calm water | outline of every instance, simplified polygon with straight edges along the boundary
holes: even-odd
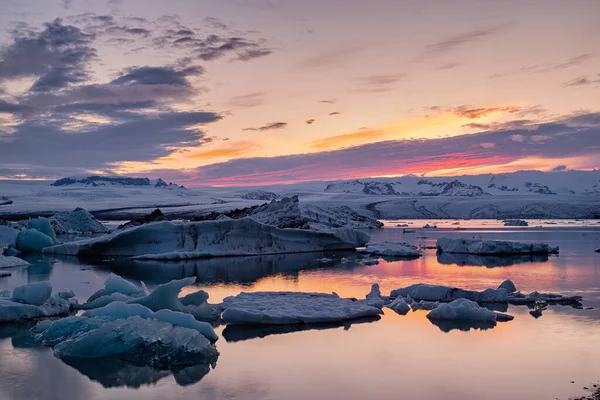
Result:
[[[336,292],[342,296],[363,298],[374,282],[380,283],[384,294],[395,288],[418,282],[440,283],[475,289],[497,286],[504,278],[512,279],[521,291],[541,290],[583,295],[585,305],[594,310],[581,310],[558,306],[547,309],[540,318],[533,318],[526,307],[508,307],[515,320],[486,330],[472,329],[467,331],[431,324],[422,310],[401,317],[388,309],[380,320],[292,332],[288,329],[237,329],[218,327],[220,356],[214,369],[200,366],[173,373],[111,362],[69,366],[53,356],[51,349],[38,347],[27,338],[27,326],[0,326],[0,399],[247,399],[403,398],[408,399],[565,399],[583,392],[581,388],[600,379],[600,255],[593,250],[600,247],[600,226],[595,222],[573,221],[556,226],[533,222],[526,228],[504,228],[494,221],[462,221],[458,232],[453,221],[437,221],[439,229],[420,229],[427,221],[409,221],[412,233],[393,227],[401,221],[389,221],[387,229],[371,232],[373,240],[405,241],[424,246],[434,245],[438,236],[474,237],[543,242],[560,245],[560,255],[543,258],[501,258],[437,257],[434,250],[425,250],[425,256],[416,260],[380,260],[380,265],[368,266],[340,262],[341,257],[355,258],[354,253],[312,254],[208,260],[180,263],[106,261],[93,265],[70,258],[31,257],[32,267],[10,270],[14,276],[0,279],[0,290],[27,282],[50,280],[56,290],[73,289],[81,302],[100,287],[111,270],[135,281],[144,280],[149,286],[186,276],[197,276],[199,283],[191,291],[201,288],[208,291],[213,303],[239,291],[280,290]],[[318,266],[314,259],[324,256],[335,259],[333,266]]]

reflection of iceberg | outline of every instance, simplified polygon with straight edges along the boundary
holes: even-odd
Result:
[[[443,332],[447,333],[453,330],[458,330],[467,332],[473,329],[486,330],[494,328],[496,325],[496,321],[467,321],[445,320],[430,320],[431,323],[435,325]]]
[[[173,371],[158,370],[149,366],[139,366],[114,358],[106,358],[101,360],[69,359],[63,361],[90,379],[99,383],[105,388],[123,387],[138,388],[144,385],[154,384],[161,379],[173,374],[176,382],[182,386],[193,384],[199,382],[210,370],[210,364],[200,364]]]
[[[544,262],[548,261],[548,254],[520,255],[492,256],[482,256],[470,254],[444,253],[437,254],[437,261],[441,264],[449,265],[454,264],[461,266],[474,266],[497,267],[504,267],[511,266],[516,264],[525,263]]]
[[[296,277],[301,270],[317,269],[324,267],[315,260],[325,257],[333,258],[330,254],[324,252],[320,253],[308,253],[237,257],[228,257],[165,262],[161,261],[122,260],[108,264],[102,265],[123,276],[133,279],[142,280],[148,283],[161,283],[186,277],[196,276],[198,283],[212,283],[216,282],[235,283],[251,283],[261,278],[277,274],[283,274]],[[335,252],[335,259],[355,252]]]
[[[263,338],[267,336],[291,333],[296,332],[312,330],[320,330],[333,329],[343,327],[345,331],[355,324],[369,323],[381,319],[377,316],[375,317],[369,317],[336,323],[297,324],[281,325],[243,325],[235,324],[226,326],[222,333],[222,335],[227,342],[234,342],[258,338]]]

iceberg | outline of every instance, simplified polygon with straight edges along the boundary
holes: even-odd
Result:
[[[30,265],[30,263],[17,257],[11,256],[6,256],[0,255],[0,269],[26,266]]]
[[[48,296],[48,290],[52,290],[50,283],[40,283],[26,284],[16,288],[11,295],[9,291],[0,294],[0,323],[12,322],[63,315],[67,314],[74,308],[77,303],[72,292],[59,292]]]
[[[391,257],[420,257],[422,254],[416,247],[407,243],[397,243],[385,241],[386,242],[370,242],[366,244],[366,248],[361,252],[372,255],[376,256]]]
[[[409,312],[411,308],[404,298],[400,297],[398,297],[395,299],[390,303],[385,306],[399,314],[404,315]]]
[[[529,226],[529,225],[526,221],[516,219],[518,220],[504,220],[504,226]]]
[[[180,299],[178,296],[182,288],[191,285],[196,281],[196,277],[191,277],[172,281],[157,286],[150,294],[146,294],[143,290],[132,283],[116,275],[110,274],[105,283],[105,287],[92,295],[80,308],[87,310],[92,310],[110,305],[114,302],[122,302],[139,305],[153,311],[167,310],[189,314],[199,320],[216,320],[220,315],[222,310],[219,305],[207,303],[209,295],[205,292],[192,293]]]
[[[381,309],[369,305],[364,302],[341,298],[335,294],[296,292],[243,292],[238,295],[225,298],[221,306],[224,310],[222,317],[224,322],[230,324],[264,324],[268,325],[289,324],[305,324],[325,322],[337,322],[367,317],[375,317],[381,314]]]
[[[432,319],[444,320],[473,321],[486,321],[490,322],[512,320],[512,316],[505,314],[501,314],[490,310],[484,307],[480,307],[476,302],[467,299],[461,298],[448,303],[442,303],[436,308],[432,310],[427,314],[427,318]]]
[[[42,305],[50,298],[52,291],[52,287],[49,281],[42,281],[44,282],[39,282],[22,285],[13,289],[11,301],[38,306]]]
[[[54,244],[58,243],[55,233],[48,219],[41,217],[28,220],[28,229],[33,229],[51,238]]]
[[[18,233],[15,244],[15,248],[20,251],[24,253],[40,253],[45,248],[50,247],[56,244],[54,240],[49,236],[35,229],[28,229]]]
[[[504,288],[496,289],[487,289],[482,292],[467,290],[448,286],[438,285],[433,285],[420,283],[414,284],[404,288],[396,289],[391,291],[390,297],[394,298],[401,297],[409,297],[417,301],[423,300],[426,301],[449,302],[453,301],[457,299],[463,298],[478,302],[505,303],[508,301],[508,293]]]
[[[194,258],[308,252],[351,249],[364,245],[370,239],[366,233],[351,229],[334,229],[328,232],[294,229],[281,229],[259,223],[249,218],[231,220],[192,222],[187,223],[157,222],[118,232],[100,237],[72,242],[45,248],[44,253],[84,256],[130,256],[139,259],[189,259]]]
[[[60,235],[69,234],[83,234],[87,233],[98,234],[103,234],[108,232],[108,229],[91,214],[87,211],[81,208],[76,208],[72,211],[68,211],[58,212],[48,219],[50,224],[55,232]]]
[[[557,246],[551,246],[547,244],[539,243],[528,243],[488,240],[481,240],[443,237],[438,239],[436,245],[439,252],[446,253],[472,254],[481,255],[500,255],[523,254],[545,254],[558,253],[559,249]]]
[[[216,361],[218,354],[215,345],[198,330],[153,318],[144,318],[138,315],[121,318],[114,318],[109,314],[102,316],[72,316],[52,322],[39,323],[34,329],[34,338],[46,346],[53,346],[55,355],[64,360],[83,360],[115,358],[137,365],[145,365],[160,369],[167,369]]]
[[[517,289],[515,285],[512,281],[507,279],[508,280],[503,281],[498,287],[498,289],[505,289],[509,295],[510,294],[517,292]]]

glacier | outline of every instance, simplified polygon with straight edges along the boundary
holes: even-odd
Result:
[[[308,252],[351,249],[362,246],[369,241],[369,236],[362,231],[342,228],[323,232],[295,229],[281,229],[259,223],[250,218],[237,220],[206,221],[184,223],[158,222],[145,225],[95,238],[72,242],[44,248],[44,253],[83,256],[128,256],[140,259],[187,259],[194,258]]]

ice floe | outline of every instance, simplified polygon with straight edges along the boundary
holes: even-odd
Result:
[[[15,322],[24,320],[64,315],[68,314],[74,307],[77,303],[72,292],[59,292],[51,295],[52,287],[48,282],[38,282],[19,286],[14,289],[12,294],[8,291],[0,292],[0,322]]]
[[[26,253],[40,253],[44,248],[53,246],[55,243],[52,238],[45,234],[35,229],[28,229],[18,233],[15,244],[15,248],[21,252]]]
[[[96,238],[72,242],[45,248],[45,253],[84,256],[100,255],[123,256],[134,256],[139,259],[183,259],[207,257],[288,253],[351,249],[362,246],[369,240],[369,236],[361,231],[350,229],[334,229],[328,232],[318,232],[310,230],[290,229],[281,229],[259,223],[249,218],[237,220],[192,222],[186,223],[160,222],[145,225]]]
[[[379,308],[371,306],[362,301],[340,298],[337,294],[290,292],[243,292],[238,295],[225,298],[221,305],[224,310],[222,317],[224,322],[231,324],[296,324],[330,322],[337,322],[359,318],[377,316],[382,313]]]
[[[477,255],[500,255],[523,254],[545,254],[558,253],[559,249],[558,246],[552,246],[542,243],[529,243],[489,240],[481,240],[443,237],[438,239],[436,244],[438,251],[445,253],[476,254]]]
[[[6,256],[0,255],[0,269],[18,267],[31,265],[26,261],[17,257],[11,256]]]
[[[396,289],[391,291],[390,297],[394,298],[399,297],[409,297],[417,301],[423,300],[428,301],[450,302],[460,298],[465,298],[474,301],[496,303],[506,303],[508,299],[508,293],[504,288],[498,289],[487,289],[482,292],[462,289],[448,286],[419,283],[420,284],[414,284],[404,288]]]
[[[448,303],[443,303],[428,313],[426,317],[430,319],[451,320],[476,321],[487,321],[491,322],[513,320],[512,316],[495,312],[480,306],[475,302],[464,298],[460,298]]]
[[[360,252],[376,256],[389,257],[406,257],[410,258],[419,257],[423,254],[416,247],[407,243],[399,243],[384,241],[386,242],[371,242],[367,243],[365,249]]]

